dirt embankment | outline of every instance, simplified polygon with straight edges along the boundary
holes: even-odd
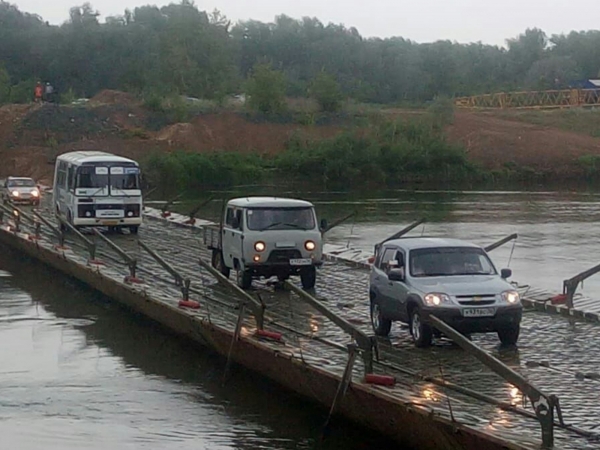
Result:
[[[480,113],[458,112],[453,125],[448,130],[448,136],[450,140],[461,144],[466,148],[470,158],[487,168],[494,169],[504,167],[510,163],[540,171],[555,171],[559,173],[575,169],[579,157],[587,155],[600,155],[600,138],[554,128],[498,118],[489,113]]]
[[[0,108],[0,177],[11,175],[32,176],[47,182],[52,178],[55,155],[74,150],[101,150],[140,160],[154,151],[169,152],[179,150],[194,152],[226,151],[255,152],[263,154],[273,154],[283,151],[288,140],[297,133],[308,139],[319,139],[331,137],[340,132],[341,128],[334,126],[309,126],[263,122],[253,122],[236,113],[205,114],[196,117],[189,123],[178,123],[167,126],[157,131],[150,131],[146,125],[152,118],[152,113],[144,109],[135,98],[128,94],[116,91],[103,91],[82,106],[28,105],[5,105]]]
[[[0,108],[0,177],[11,175],[32,176],[46,182],[51,180],[55,155],[68,151],[98,149],[140,160],[154,151],[168,152],[179,150],[194,152],[226,151],[255,152],[263,154],[275,154],[284,150],[286,143],[295,133],[309,139],[321,139],[336,136],[343,128],[339,126],[311,126],[251,121],[242,115],[231,112],[198,115],[188,123],[176,123],[151,132],[148,125],[155,118],[131,95],[116,91],[102,91],[84,106],[24,105],[7,105]],[[600,139],[551,127],[536,125],[498,117],[491,113],[475,113],[460,111],[455,114],[454,124],[448,128],[448,139],[465,147],[471,160],[489,169],[520,166],[542,172],[552,172],[568,176],[576,171],[579,157],[586,155],[600,155]]]

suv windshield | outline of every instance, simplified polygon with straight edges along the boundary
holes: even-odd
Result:
[[[496,274],[494,267],[488,257],[482,249],[469,247],[445,247],[441,248],[432,248],[412,250],[410,253],[410,276],[417,277],[449,276],[464,275],[485,275]]]
[[[295,229],[310,230],[315,228],[315,219],[313,209],[310,207],[299,208],[252,208],[247,210],[247,227],[251,230],[272,230]]]
[[[30,179],[18,179],[16,180],[10,180],[7,182],[7,186],[10,187],[34,187],[36,186],[34,181]]]

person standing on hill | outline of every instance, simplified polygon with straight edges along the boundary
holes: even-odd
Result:
[[[43,93],[44,91],[41,82],[38,81],[34,89],[34,101],[37,103],[41,103],[42,101]]]
[[[48,82],[47,82],[45,87],[45,91],[44,95],[46,103],[47,102],[51,102],[53,101],[54,93],[54,89],[52,85]]]

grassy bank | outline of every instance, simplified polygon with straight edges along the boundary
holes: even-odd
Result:
[[[481,177],[481,171],[468,160],[464,149],[449,143],[445,139],[440,125],[431,120],[396,121],[392,122],[383,119],[378,123],[372,123],[369,127],[352,129],[330,139],[316,141],[294,136],[288,142],[284,152],[274,156],[229,152],[193,153],[178,151],[166,154],[162,153],[152,154],[144,163],[147,178],[151,184],[180,191],[208,188],[220,188],[243,184],[254,184],[277,180],[308,182],[323,187],[336,187],[345,188],[366,185],[383,187],[394,186],[407,181],[423,181],[452,182]]]

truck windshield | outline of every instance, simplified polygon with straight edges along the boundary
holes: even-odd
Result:
[[[444,247],[438,248],[417,249],[410,252],[410,276],[417,277],[451,276],[462,275],[484,275],[497,274],[493,265],[484,251],[478,248],[466,247]]]
[[[251,230],[274,230],[295,229],[310,230],[315,228],[315,218],[313,209],[309,207],[303,208],[252,208],[247,210],[247,228]]]
[[[10,187],[34,187],[36,186],[34,181],[30,179],[17,179],[15,180],[10,180],[7,182],[7,186]]]

